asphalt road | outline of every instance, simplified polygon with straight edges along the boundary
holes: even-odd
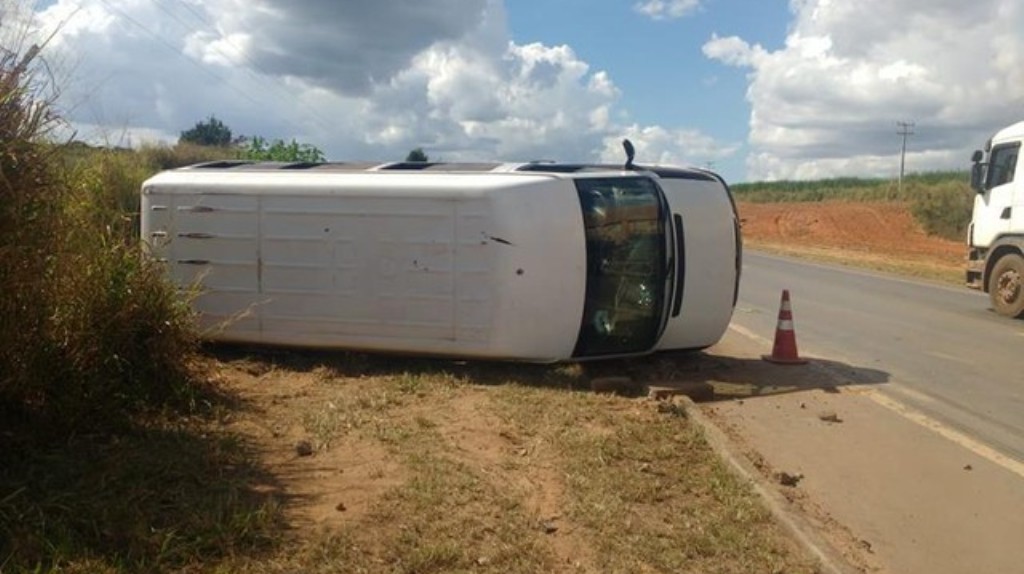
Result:
[[[1024,320],[1010,320],[991,312],[986,295],[970,290],[747,251],[745,255],[741,292],[732,323],[771,340],[774,335],[782,289],[790,291],[798,347],[802,356],[838,362],[844,378],[851,383],[867,384],[1017,461],[1024,461]]]

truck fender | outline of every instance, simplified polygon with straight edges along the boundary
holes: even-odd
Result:
[[[991,246],[985,259],[985,267],[982,286],[985,292],[988,292],[988,286],[992,270],[999,259],[1006,253],[1016,253],[1020,255],[1024,255],[1024,236],[1020,235],[1009,235],[999,237]]]

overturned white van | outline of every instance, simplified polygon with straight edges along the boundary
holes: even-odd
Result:
[[[703,348],[718,342],[730,320],[737,294],[741,259],[739,223],[727,185],[713,173],[697,169],[545,163],[513,164],[395,163],[258,163],[225,160],[162,172],[142,185],[142,234],[154,256],[167,263],[170,276],[181,288],[199,287],[194,302],[205,338],[219,341],[542,362],[636,355],[662,350]]]

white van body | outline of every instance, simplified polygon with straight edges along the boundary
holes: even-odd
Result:
[[[1018,161],[1024,136],[1024,120],[1001,129],[986,143],[985,150],[975,152],[971,183],[976,192],[968,235],[968,262],[966,278],[967,286],[988,291],[994,309],[1001,314],[1012,317],[1024,316],[1024,162]]]
[[[543,362],[643,354],[660,350],[704,348],[718,341],[730,321],[738,289],[741,247],[737,215],[728,188],[720,178],[703,170],[651,167],[628,170],[607,166],[556,164],[300,164],[216,162],[163,172],[146,181],[142,187],[141,232],[156,258],[166,261],[172,280],[183,289],[198,286],[194,303],[205,338],[218,341]]]

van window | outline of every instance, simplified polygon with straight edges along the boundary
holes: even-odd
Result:
[[[587,258],[587,280],[585,306],[580,333],[574,353],[575,357],[642,352],[653,348],[660,333],[665,297],[667,260],[665,234],[665,210],[660,190],[652,179],[640,177],[577,179],[576,185],[582,209],[585,227]]]
[[[990,189],[1013,181],[1017,162],[1020,145],[1018,142],[1013,144],[997,146],[991,152],[988,171],[988,175],[987,188]]]

